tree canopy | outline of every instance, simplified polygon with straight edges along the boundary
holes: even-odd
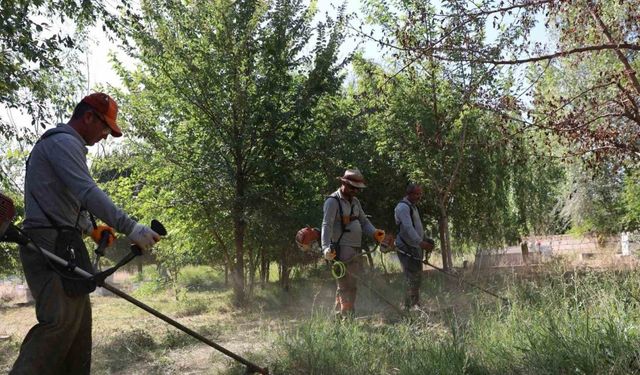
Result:
[[[170,236],[158,246],[156,260],[175,271],[185,264],[204,263],[224,269],[231,278],[237,302],[243,304],[257,274],[265,282],[270,262],[278,262],[284,286],[293,265],[311,261],[297,254],[292,236],[302,225],[320,226],[323,199],[339,186],[335,178],[348,168],[358,167],[366,176],[368,188],[361,194],[363,206],[376,226],[394,232],[393,209],[408,182],[422,183],[426,193],[420,208],[429,235],[437,239],[445,268],[452,268],[458,254],[515,244],[529,234],[584,232],[607,234],[638,229],[640,217],[637,199],[638,115],[640,88],[636,77],[638,49],[637,2],[547,1],[364,1],[361,13],[349,16],[342,5],[332,17],[318,11],[318,3],[299,0],[143,1],[134,8],[123,3],[110,10],[102,2],[48,1],[1,4],[2,55],[0,68],[7,79],[0,87],[0,102],[7,108],[19,108],[32,115],[37,131],[23,133],[4,120],[0,125],[3,157],[0,161],[2,190],[20,201],[24,159],[43,126],[66,119],[70,108],[86,91],[79,50],[90,25],[99,24],[121,42],[126,53],[137,62],[132,66],[116,60],[113,64],[123,83],[120,89],[108,89],[121,106],[119,119],[127,139],[92,157],[92,169],[117,203],[144,222],[156,217],[166,222]],[[360,50],[345,52],[351,39],[375,43],[377,55]],[[16,266],[15,258],[0,265],[3,270]],[[57,20],[73,25],[68,29],[58,27]],[[548,41],[535,35],[544,28]]]

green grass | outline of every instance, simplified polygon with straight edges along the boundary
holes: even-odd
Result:
[[[331,313],[335,285],[323,266],[305,268],[286,293],[274,282],[263,288],[255,286],[251,304],[241,309],[233,308],[233,293],[219,284],[222,276],[205,267],[189,268],[178,299],[170,287],[161,283],[154,269],[146,269],[135,293],[142,301],[259,365],[270,368],[270,374],[477,374],[481,375],[516,374],[640,374],[640,271],[570,271],[558,262],[547,266],[545,273],[520,274],[505,272],[482,275],[465,274],[465,278],[508,298],[511,302],[507,307],[497,299],[436,272],[426,275],[423,283],[422,298],[425,313],[413,313],[402,316],[381,301],[380,296],[397,305],[402,301],[403,281],[401,274],[392,274],[386,280],[380,268],[362,280],[358,294],[357,319],[335,322]],[[243,374],[242,366],[183,333],[118,298],[96,298],[94,302],[94,374],[124,373],[171,374],[185,373]],[[0,367],[7,370],[16,356],[22,336],[0,342]]]
[[[640,374],[640,317],[638,301],[632,296],[640,295],[638,272],[623,273],[586,271],[571,273],[556,271],[540,276],[535,281],[506,277],[501,281],[510,283],[501,292],[510,294],[511,306],[487,303],[480,295],[471,295],[466,309],[456,307],[410,317],[392,323],[378,324],[357,320],[338,323],[324,316],[317,316],[289,332],[282,334],[277,341],[278,355],[272,366],[275,373],[299,374],[497,374]],[[432,285],[422,296],[433,299],[440,288]]]
[[[189,291],[193,291],[216,290],[224,287],[224,277],[223,273],[208,266],[186,266],[180,270],[178,280],[179,285]]]

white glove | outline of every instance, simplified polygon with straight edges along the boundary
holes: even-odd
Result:
[[[331,260],[335,259],[336,255],[336,252],[332,249],[329,247],[328,247],[323,250],[323,252],[324,258],[327,260]]]
[[[146,251],[153,247],[160,239],[160,235],[154,231],[150,228],[139,223],[137,223],[134,227],[133,231],[128,235],[129,239],[138,246],[144,251]]]

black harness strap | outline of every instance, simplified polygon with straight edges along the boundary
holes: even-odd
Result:
[[[405,201],[403,200],[402,199],[399,203],[399,204],[402,203],[408,206],[410,210],[410,217],[412,222],[412,226],[415,230],[415,223],[414,219],[413,214],[414,207]],[[401,222],[396,222],[396,225],[398,225],[398,237],[405,245],[409,247],[409,246],[400,234],[400,228]]]
[[[338,204],[339,214],[339,218],[342,230],[341,234],[336,242],[332,242],[332,246],[336,252],[337,259],[339,258],[340,242],[345,232],[351,232],[346,227],[344,220],[344,214],[339,196],[331,195],[327,198],[334,198]],[[351,204],[350,214],[349,216],[349,220],[358,220],[353,214],[353,204]]]

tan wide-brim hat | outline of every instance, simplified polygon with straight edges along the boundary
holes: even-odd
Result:
[[[339,180],[352,186],[359,188],[364,188],[366,187],[363,175],[358,169],[347,169],[342,177],[338,177]]]

